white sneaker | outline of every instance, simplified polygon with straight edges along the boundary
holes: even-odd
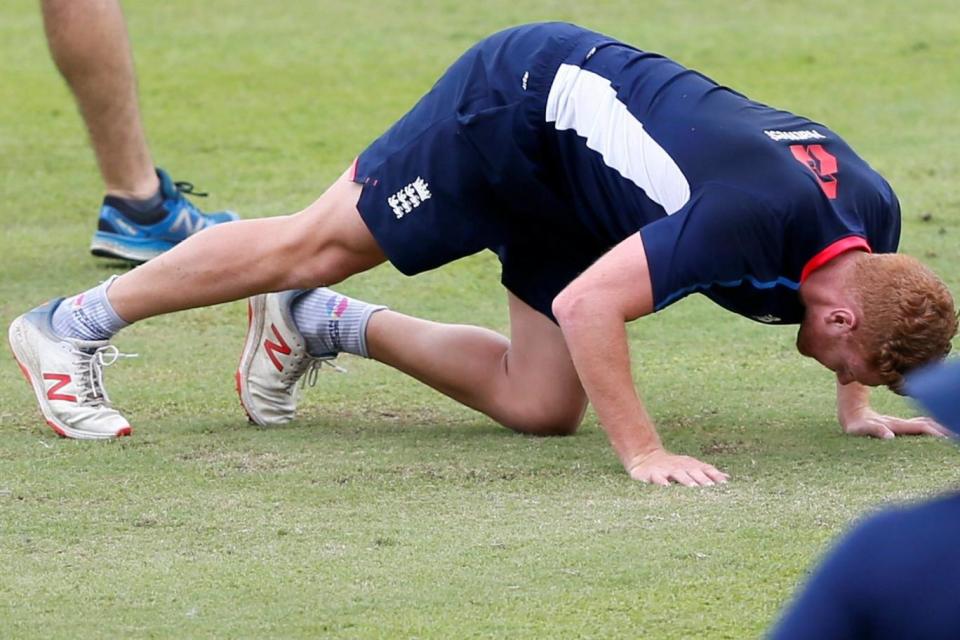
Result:
[[[9,343],[23,374],[34,390],[41,412],[49,426],[62,437],[81,439],[107,439],[132,434],[132,429],[127,420],[112,407],[103,383],[103,367],[112,364],[122,355],[107,341],[85,341],[58,337],[53,331],[51,320],[54,311],[63,299],[59,298],[14,319],[9,328]]]
[[[305,339],[294,323],[290,311],[291,302],[303,291],[295,290],[255,296],[248,300],[248,329],[236,376],[236,386],[240,401],[250,421],[263,427],[286,423],[294,418],[300,391],[299,381],[309,370],[312,380],[322,364],[327,364],[341,371],[343,370],[329,363],[338,355],[333,353],[314,358],[308,353]]]

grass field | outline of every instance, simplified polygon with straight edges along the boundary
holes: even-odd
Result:
[[[656,488],[629,481],[591,413],[575,438],[523,438],[373,362],[344,358],[349,375],[326,374],[304,400],[300,421],[266,431],[247,426],[233,391],[232,376],[246,324],[242,302],[155,319],[121,333],[117,346],[142,355],[107,371],[112,397],[136,427],[134,436],[111,444],[59,440],[43,423],[11,357],[0,369],[0,638],[214,637],[461,638],[739,638],[760,636],[829,541],[863,513],[886,503],[931,495],[960,482],[960,452],[946,442],[907,438],[884,442],[844,437],[834,421],[832,375],[794,352],[794,329],[759,326],[694,297],[630,327],[636,378],[669,448],[709,460],[733,475],[729,485],[708,489]],[[824,121],[847,138],[897,189],[904,207],[903,251],[924,259],[960,292],[960,170],[958,166],[960,24],[952,1],[671,2],[463,1],[287,1],[125,2],[137,62],[146,127],[158,163],[213,194],[205,206],[230,206],[248,218],[296,211],[317,196],[367,143],[407,109],[462,50],[490,31],[540,18],[575,21],[678,59],[758,99]],[[122,267],[93,259],[86,253],[102,185],[70,96],[47,55],[36,2],[17,1],[0,5],[0,319],[3,324],[47,298],[84,289]],[[481,255],[416,279],[404,279],[385,266],[345,284],[343,291],[436,319],[506,328],[506,306],[493,257]],[[880,390],[874,400],[881,410],[910,413],[906,402]]]

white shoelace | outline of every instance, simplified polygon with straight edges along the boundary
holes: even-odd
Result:
[[[111,407],[111,402],[104,386],[103,373],[103,368],[114,364],[121,358],[129,358],[138,357],[138,354],[128,354],[122,353],[113,345],[106,345],[93,351],[86,351],[79,349],[72,349],[79,374],[76,383],[82,404],[90,406],[102,406]]]
[[[318,377],[322,368],[326,366],[340,373],[347,373],[346,369],[334,363],[335,356],[329,357],[311,358],[306,370],[301,378],[301,388],[308,387],[312,387],[316,386]]]

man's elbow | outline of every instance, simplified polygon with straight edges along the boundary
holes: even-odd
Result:
[[[580,322],[587,310],[594,306],[591,296],[575,287],[567,287],[554,298],[551,309],[554,316],[562,329],[575,326]]]
[[[561,329],[575,328],[586,323],[594,325],[600,323],[626,323],[651,312],[652,303],[647,299],[637,295],[635,291],[626,290],[622,287],[612,287],[595,286],[575,280],[559,293],[552,301],[551,310]]]

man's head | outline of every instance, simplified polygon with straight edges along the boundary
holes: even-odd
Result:
[[[919,261],[904,255],[855,253],[845,257],[842,267],[834,276],[834,295],[829,295],[830,287],[826,287],[827,295],[813,296],[798,334],[797,347],[801,353],[814,358],[836,373],[839,381],[843,384],[855,381],[872,386],[886,385],[898,393],[902,391],[903,375],[921,365],[943,358],[950,351],[952,338],[957,333],[958,319],[953,299],[943,282]]]

